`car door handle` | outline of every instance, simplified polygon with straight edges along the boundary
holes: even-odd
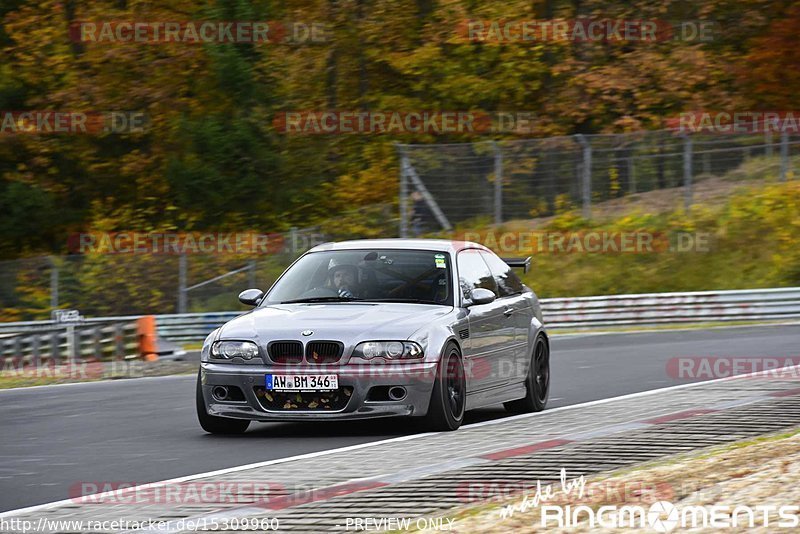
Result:
[[[512,308],[508,308],[508,307],[504,310],[503,314],[507,317],[509,317],[514,313],[514,309]]]

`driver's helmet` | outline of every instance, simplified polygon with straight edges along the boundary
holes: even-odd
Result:
[[[359,274],[358,269],[355,265],[343,263],[334,263],[329,267],[328,272],[328,277],[329,283],[333,284],[335,273],[341,270],[346,270],[350,272],[353,280],[356,285],[359,279]]]

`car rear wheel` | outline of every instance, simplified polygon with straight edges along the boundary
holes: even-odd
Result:
[[[236,419],[214,416],[208,414],[202,392],[202,387],[200,375],[198,372],[196,391],[196,406],[198,419],[201,426],[205,431],[213,434],[241,434],[245,432],[250,424],[250,420],[240,419]]]
[[[466,403],[466,382],[462,358],[457,346],[451,343],[447,345],[439,365],[437,374],[435,378],[431,401],[426,420],[430,429],[437,431],[452,431],[458,429],[463,422]]]
[[[528,373],[525,381],[527,393],[525,397],[521,399],[504,403],[504,407],[511,413],[528,413],[541,411],[545,409],[549,395],[550,370],[549,363],[549,345],[543,336],[539,334],[535,342]]]

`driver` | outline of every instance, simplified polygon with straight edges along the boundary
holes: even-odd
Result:
[[[331,287],[336,290],[340,297],[349,298],[354,298],[357,291],[358,274],[358,270],[356,266],[347,264],[339,264],[330,268],[328,272],[328,280]]]

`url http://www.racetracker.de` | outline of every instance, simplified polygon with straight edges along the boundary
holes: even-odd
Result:
[[[32,533],[55,532],[130,531],[169,532],[182,531],[196,532],[221,530],[228,531],[249,531],[254,532],[277,531],[280,527],[278,518],[202,518],[171,520],[150,519],[137,521],[133,520],[114,519],[100,520],[57,520],[41,517],[37,519],[7,518],[0,518],[0,532],[13,531],[23,534]]]

